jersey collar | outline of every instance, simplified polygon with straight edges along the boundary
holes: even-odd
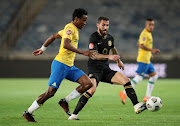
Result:
[[[73,24],[75,23],[71,22],[74,26],[76,29],[77,30],[79,29]]]

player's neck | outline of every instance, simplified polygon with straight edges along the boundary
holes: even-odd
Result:
[[[152,33],[152,31],[149,31],[146,27],[145,30],[150,33]]]
[[[73,20],[72,23],[72,24],[79,29],[77,25]]]
[[[100,36],[104,39],[106,39],[107,35],[102,35],[98,29],[97,31],[99,35]]]

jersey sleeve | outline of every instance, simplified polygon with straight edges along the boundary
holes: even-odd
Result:
[[[62,38],[63,34],[63,30],[59,30],[61,31],[58,31],[58,33]]]
[[[148,37],[146,33],[141,33],[139,39],[139,44],[145,44],[147,40]]]
[[[73,28],[69,26],[68,26],[64,28],[63,36],[61,37],[65,38],[69,38],[68,39],[72,40],[73,36],[73,32],[74,32]]]
[[[89,50],[98,50],[97,45],[97,40],[95,35],[93,34],[92,34],[89,39]]]
[[[116,47],[114,45],[114,38],[112,36],[112,43],[111,48],[112,48]]]

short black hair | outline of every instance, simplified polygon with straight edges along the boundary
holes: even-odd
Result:
[[[86,10],[82,8],[77,8],[79,9],[75,9],[73,13],[73,19],[72,19],[74,22],[75,17],[80,18],[84,17],[82,16],[84,15],[88,15],[88,14]]]
[[[98,23],[102,21],[101,20],[109,21],[109,18],[102,16],[100,18],[99,16]]]
[[[146,19],[146,21],[154,21],[154,19],[149,17],[149,18]]]

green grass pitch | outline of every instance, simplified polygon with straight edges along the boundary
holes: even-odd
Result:
[[[35,118],[38,123],[28,123],[22,116],[23,111],[27,109],[38,96],[46,91],[48,87],[47,84],[49,79],[0,79],[0,126],[51,126],[180,126],[180,79],[159,79],[155,85],[152,95],[160,97],[162,100],[163,105],[162,109],[156,112],[146,111],[140,114],[135,114],[132,104],[128,98],[125,105],[121,104],[119,94],[118,96],[119,91],[123,90],[123,86],[106,84],[107,83],[100,83],[98,87],[94,96],[90,99],[88,103],[85,107],[79,114],[80,121],[68,120],[68,116],[64,112],[57,103],[59,99],[63,98],[76,88],[78,84],[65,80],[62,83],[60,87],[55,96],[50,99],[38,110],[34,112]],[[146,84],[148,80],[145,79],[135,87],[135,88],[139,101],[143,100],[146,90]],[[77,103],[79,98],[74,100],[69,103],[71,112],[73,111]]]

